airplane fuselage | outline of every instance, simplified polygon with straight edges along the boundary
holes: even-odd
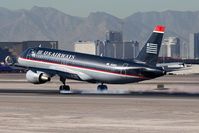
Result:
[[[79,53],[60,50],[51,49],[43,48],[32,48],[25,51],[18,59],[18,63],[22,66],[27,67],[33,70],[35,69],[53,75],[57,74],[68,79],[82,80],[84,81],[96,83],[102,83],[121,84],[128,83],[137,82],[158,77],[164,75],[164,71],[156,68],[151,67],[145,64],[139,63],[135,61],[128,61],[117,59],[86,54]]]

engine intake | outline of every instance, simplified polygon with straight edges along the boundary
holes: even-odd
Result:
[[[26,78],[28,82],[35,84],[42,84],[47,82],[51,80],[51,78],[48,74],[41,72],[35,72],[31,70],[29,70],[26,74]]]

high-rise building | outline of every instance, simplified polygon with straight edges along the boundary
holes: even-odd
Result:
[[[192,33],[194,34],[190,34],[189,41],[189,59],[198,59],[199,57],[199,33]]]
[[[180,39],[177,37],[168,37],[164,39],[163,42],[163,43],[160,56],[166,57],[179,58],[180,56]]]
[[[139,49],[139,43],[136,41],[127,41],[123,42],[123,48],[124,46],[123,51],[123,59],[131,59],[136,58],[140,50]]]
[[[76,52],[85,53],[89,54],[102,56],[107,57],[122,59],[132,59],[136,57],[138,55],[139,51],[139,44],[137,41],[133,41],[123,42],[122,32],[118,32],[108,31],[110,32],[106,32],[106,40],[104,41],[98,41],[100,40],[94,41],[79,41],[74,43],[74,51]]]
[[[110,31],[106,32],[106,47],[108,47],[110,48],[105,50],[109,50],[106,52],[110,51],[114,51],[112,52],[111,53],[113,58],[117,58],[122,59],[123,57],[123,36],[122,32],[116,31]],[[108,57],[110,57],[109,55]]]
[[[117,42],[123,42],[123,36],[122,32],[116,31],[107,31],[106,34],[106,40],[107,40],[112,43]]]
[[[181,52],[181,58],[185,59],[189,59],[189,51],[188,44],[185,42],[181,42],[180,46],[181,44],[180,48],[181,46],[180,54]]]
[[[109,57],[114,58],[116,54],[116,52],[115,48],[113,44],[106,40],[106,41],[103,42],[104,46],[104,55],[105,57]]]

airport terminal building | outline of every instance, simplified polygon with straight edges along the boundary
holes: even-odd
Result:
[[[58,41],[25,41],[21,42],[0,42],[0,51],[1,55],[0,62],[3,62],[5,57],[9,55],[14,56],[19,56],[20,54],[21,53],[28,48],[35,47],[40,47],[51,48],[58,49]]]

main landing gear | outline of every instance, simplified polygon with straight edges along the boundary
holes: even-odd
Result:
[[[103,92],[108,90],[108,88],[105,84],[104,86],[102,82],[100,86],[99,84],[97,87],[97,91],[99,91]]]
[[[70,86],[65,84],[66,79],[62,77],[60,77],[60,81],[64,84],[59,87],[59,92],[62,93],[70,93]]]
[[[60,81],[64,84],[59,87],[59,92],[60,94],[64,94],[71,93],[70,88],[70,87],[68,84],[67,86],[65,80],[66,82],[66,78],[60,77]],[[97,86],[97,91],[103,92],[107,92],[108,88],[106,84],[105,86],[102,82],[101,84]]]

